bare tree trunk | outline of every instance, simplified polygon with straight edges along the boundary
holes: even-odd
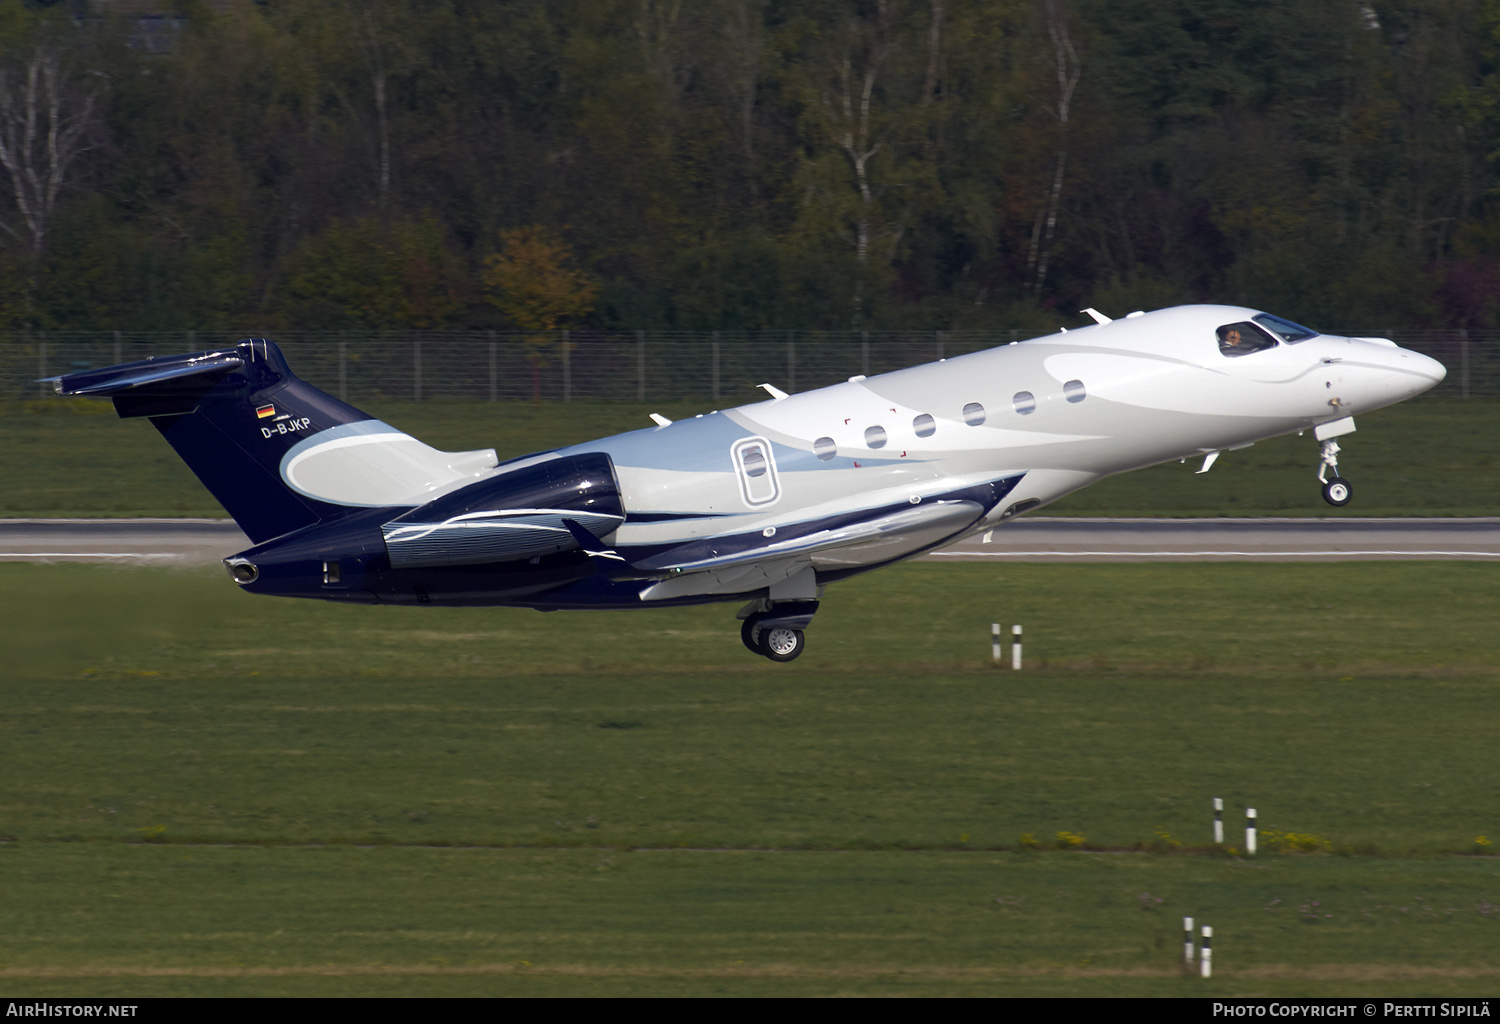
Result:
[[[391,189],[391,152],[387,92],[388,75],[381,43],[380,32],[375,20],[372,4],[379,0],[369,0],[354,6],[353,11],[359,43],[371,82],[376,120],[376,134],[373,172],[377,189],[377,208],[383,220],[388,215]]]
[[[932,15],[929,33],[928,51],[928,63],[922,98],[923,106],[930,104],[935,97],[938,78],[941,26],[945,11],[943,0],[930,0]]]
[[[32,255],[41,256],[46,250],[51,220],[70,165],[80,155],[93,147],[86,138],[93,123],[94,96],[86,93],[78,100],[65,95],[61,52],[40,46],[26,63],[21,82],[16,81],[10,68],[0,69],[0,164],[7,173],[11,196],[19,213]],[[0,228],[21,241],[21,233],[0,220]]]
[[[1063,141],[1058,153],[1053,182],[1046,209],[1045,228],[1036,269],[1036,275],[1032,285],[1032,293],[1039,294],[1049,267],[1067,156],[1066,140]]]
[[[869,250],[875,196],[870,182],[869,163],[883,148],[883,142],[872,141],[872,103],[875,87],[890,49],[888,31],[892,12],[889,0],[880,0],[878,7],[877,39],[873,46],[858,89],[858,99],[856,104],[852,58],[846,54],[840,69],[841,113],[837,141],[852,165],[860,198],[860,211],[855,224],[855,249],[858,278],[854,296],[854,323],[861,323],[864,294],[863,285]]]
[[[945,9],[945,0],[929,0],[931,12],[928,40],[928,60],[921,100],[921,105],[924,111],[930,108],[936,99],[939,87],[941,64],[941,32]],[[940,118],[924,131],[923,148],[926,159],[934,162],[943,145],[944,120]]]
[[[383,215],[388,212],[391,186],[391,172],[390,139],[386,97],[386,77],[382,68],[372,72],[377,118],[379,157],[378,161],[377,184],[378,204]]]
[[[749,194],[753,198],[759,198],[759,185],[754,144],[753,121],[764,51],[763,4],[757,0],[753,16],[750,2],[738,0],[728,24],[728,39],[733,66],[728,80],[740,113],[741,148],[745,163],[745,174]]]
[[[1082,66],[1072,42],[1061,0],[1043,0],[1044,14],[1048,34],[1053,44],[1057,93],[1055,113],[1059,128],[1059,140],[1052,184],[1034,227],[1028,265],[1027,289],[1034,295],[1039,294],[1046,277],[1052,250],[1068,151],[1068,129],[1071,100],[1082,72]]]
[[[674,110],[687,84],[687,72],[692,62],[679,67],[678,60],[680,45],[676,37],[684,0],[666,0],[665,4],[652,0],[641,0],[640,10],[636,22],[636,31],[642,45],[645,66],[660,77],[667,90],[668,99]]]

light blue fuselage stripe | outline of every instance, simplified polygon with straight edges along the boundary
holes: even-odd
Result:
[[[758,435],[720,412],[673,422],[667,427],[645,428],[558,450],[560,455],[602,452],[609,455],[617,466],[656,470],[726,474],[733,472],[729,454],[735,442]],[[778,473],[818,471],[853,467],[855,460],[841,455],[826,461],[820,459],[808,448],[793,447],[772,441],[772,451]],[[865,466],[913,462],[922,460],[862,456],[858,461]]]

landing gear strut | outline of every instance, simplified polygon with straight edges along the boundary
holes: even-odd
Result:
[[[1352,496],[1352,485],[1345,479],[1338,475],[1337,458],[1340,448],[1336,440],[1329,439],[1320,441],[1320,451],[1321,463],[1317,477],[1322,485],[1322,495],[1325,501],[1332,506],[1341,507],[1348,504]],[[1334,473],[1331,479],[1327,475],[1330,470]]]
[[[787,662],[799,657],[806,647],[804,630],[809,625],[818,605],[817,601],[798,601],[778,602],[766,607],[767,602],[757,601],[743,611],[742,640],[748,650],[777,662]]]

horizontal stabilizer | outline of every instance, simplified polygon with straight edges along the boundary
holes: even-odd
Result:
[[[155,360],[148,360],[46,379],[59,394],[73,396],[104,396],[187,378],[216,375],[244,366],[243,360],[231,352],[215,352]]]

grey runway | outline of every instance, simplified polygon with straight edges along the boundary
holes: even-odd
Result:
[[[1500,517],[1432,519],[1358,518],[1156,519],[1027,517],[922,557],[936,561],[1058,562],[1451,560],[1500,561]],[[43,520],[0,520],[0,561],[121,563],[128,564],[211,564],[251,545],[230,520],[175,519]]]
[[[59,562],[90,562],[138,564],[211,564],[251,545],[248,539],[232,520],[200,519],[0,519],[0,561]]]
[[[1217,518],[1185,519],[1036,517],[1018,520],[924,556],[931,560],[1037,562],[1256,561],[1463,560],[1500,560],[1500,517],[1470,518]]]

